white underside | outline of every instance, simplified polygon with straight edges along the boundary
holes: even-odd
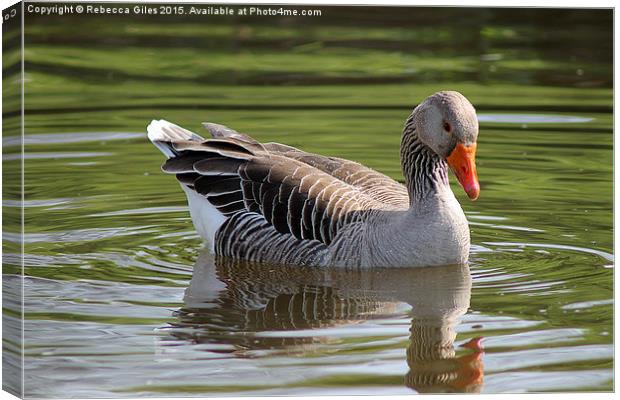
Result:
[[[190,215],[197,232],[203,239],[208,249],[213,253],[215,246],[215,235],[217,231],[227,218],[222,214],[203,196],[190,189],[186,185],[181,185],[187,196]]]
[[[213,253],[215,244],[215,235],[217,231],[227,218],[222,214],[203,196],[190,189],[186,185],[180,184],[187,196],[190,214],[194,225],[198,233],[204,241],[207,248]],[[175,157],[175,153],[171,147],[171,142],[179,138],[179,134],[185,140],[198,140],[200,137],[176,125],[164,120],[154,120],[147,126],[148,137],[159,150],[168,158]],[[173,129],[176,136],[170,136],[165,132]]]

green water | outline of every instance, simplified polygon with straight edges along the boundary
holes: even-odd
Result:
[[[408,394],[418,392],[475,392],[608,391],[613,389],[612,56],[612,11],[539,10],[352,8],[322,8],[323,17],[305,18],[59,16],[43,18],[25,15],[25,185],[24,189],[25,395],[31,397],[92,397],[321,394]],[[471,203],[454,181],[452,186],[469,218],[472,235],[471,265],[464,267],[355,271],[236,264],[205,254],[189,218],[184,195],[173,177],[160,173],[162,155],[146,140],[145,129],[150,120],[164,118],[202,134],[201,121],[219,122],[264,141],[278,141],[313,152],[353,159],[401,180],[398,156],[401,127],[413,105],[442,88],[463,92],[479,112],[478,172],[481,183],[480,200]],[[5,26],[3,134],[5,331],[18,327],[19,305],[9,296],[20,286],[19,201],[19,35]],[[19,354],[19,340],[12,329],[4,337],[5,363]]]

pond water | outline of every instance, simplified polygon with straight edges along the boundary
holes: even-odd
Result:
[[[15,49],[3,57],[5,71],[3,241],[5,363],[19,365],[19,274],[24,261],[24,394],[29,397],[80,397],[343,394],[409,394],[417,392],[481,392],[608,391],[613,389],[612,55],[610,11],[453,9],[323,8],[323,19],[209,19],[138,17],[26,17],[24,257],[20,257],[19,210],[19,93],[11,90],[19,76],[18,36],[5,26],[5,46]],[[313,152],[351,158],[401,180],[398,152],[402,124],[414,104],[440,89],[458,90],[470,98],[479,113],[478,171],[482,187],[479,200],[471,203],[451,177],[453,188],[467,215],[472,233],[471,265],[405,269],[340,270],[244,264],[216,258],[204,251],[189,217],[184,196],[174,178],[161,172],[162,155],[146,140],[145,127],[153,119],[164,118],[202,134],[201,121],[220,122],[264,141],[278,141]]]

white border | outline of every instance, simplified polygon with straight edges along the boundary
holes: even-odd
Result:
[[[574,0],[551,0],[539,1],[523,0],[519,1],[511,0],[486,0],[470,1],[466,0],[432,1],[406,0],[391,0],[383,2],[378,0],[358,0],[354,1],[340,0],[335,1],[325,0],[302,1],[270,0],[261,2],[248,0],[194,1],[173,0],[163,1],[154,1],[134,0],[123,3],[196,3],[219,4],[273,4],[292,5],[296,4],[307,5],[367,5],[390,6],[413,6],[478,7],[530,7],[553,8],[615,8],[615,0],[592,0],[587,2]],[[608,399],[616,396],[610,393],[564,393],[560,394],[526,394],[526,398],[537,399],[551,399],[564,400],[581,399],[587,395],[588,400]],[[616,172],[619,160],[615,144],[615,135],[618,125],[614,109],[614,228],[618,225],[620,219],[616,213],[618,197],[618,187],[616,183]],[[491,399],[497,398],[509,400],[523,399],[524,394],[489,394],[484,396]],[[614,9],[614,79],[617,66],[618,32],[615,28],[617,20],[616,14]],[[340,400],[362,399],[366,400],[370,396],[333,396],[333,398]],[[412,396],[371,396],[393,400],[410,400]],[[0,0],[0,8],[5,9],[18,1]],[[114,2],[118,1],[79,1],[65,0],[64,3],[93,3]],[[332,396],[306,396],[300,398],[308,400],[324,400]],[[434,395],[441,398],[460,399],[467,395]],[[614,313],[614,343],[618,336],[617,315]],[[0,400],[16,398],[4,391],[0,391]],[[614,300],[619,287],[614,270]],[[618,103],[618,94],[615,90],[615,78],[614,80],[614,105]],[[617,236],[614,229],[614,251],[618,247]],[[240,397],[244,400],[262,399],[265,397]],[[614,362],[618,359],[618,347],[614,346],[615,355]],[[290,397],[278,396],[277,399],[296,399],[299,397]],[[614,367],[615,382],[617,382],[617,369]],[[23,105],[22,107],[22,139],[23,135]],[[23,184],[23,157],[22,159],[22,186]],[[216,397],[208,397],[208,399],[220,399]],[[23,104],[23,85],[22,87],[22,106]],[[0,125],[3,120],[0,113]],[[229,399],[232,397],[222,397],[221,399]],[[23,72],[23,58],[22,60],[22,74]],[[22,11],[22,24],[24,14]],[[157,399],[173,399],[171,398],[161,398]]]

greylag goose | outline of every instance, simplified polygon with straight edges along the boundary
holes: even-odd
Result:
[[[206,140],[196,134],[164,120],[153,120],[147,128],[149,139],[168,157],[161,170],[176,176],[187,196],[191,217],[198,232],[210,250],[219,255],[259,262],[324,266],[422,266],[465,263],[468,259],[470,240],[468,223],[461,207],[450,188],[447,171],[449,166],[470,199],[476,200],[480,190],[475,167],[475,157],[478,122],[474,107],[462,94],[451,90],[433,94],[416,107],[406,121],[402,135],[400,156],[405,185],[354,161],[308,153],[293,147],[277,143],[261,143],[246,135],[215,123],[203,123],[213,137]]]

